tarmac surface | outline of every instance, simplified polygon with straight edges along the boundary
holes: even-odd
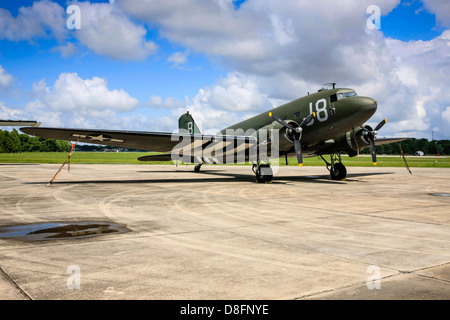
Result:
[[[115,165],[72,165],[70,173],[65,167],[53,185],[46,186],[61,165],[41,164],[0,164],[0,299],[450,299],[450,169],[412,168],[412,176],[403,168],[365,168],[347,167],[348,175],[345,181],[331,181],[325,167],[280,167],[271,184],[257,184],[250,166],[203,166],[200,173],[193,173],[193,166]],[[46,227],[56,232],[48,239],[38,232],[23,234],[11,232],[26,229],[30,224],[36,228]],[[121,225],[122,230],[114,229],[113,224]]]

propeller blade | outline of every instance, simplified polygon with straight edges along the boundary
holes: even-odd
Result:
[[[375,127],[374,131],[378,131],[380,129],[386,124],[387,120],[385,119],[383,120]]]
[[[369,140],[370,142],[370,148],[372,157],[372,161],[374,165],[377,165],[377,161],[376,154],[375,145],[374,141],[373,136],[370,136]]]
[[[292,127],[290,126],[283,120],[271,112],[269,112],[269,116],[274,119],[281,124],[287,128],[292,129]]]
[[[296,152],[298,163],[299,166],[303,166],[302,153],[301,144],[299,139],[294,139],[295,152]]]
[[[299,126],[302,127],[303,127],[304,124],[308,124],[315,116],[316,115],[314,111],[313,113],[309,115],[309,116],[305,118]]]
[[[361,125],[360,128],[362,128],[366,133],[368,137],[370,148],[372,159],[373,165],[377,165],[376,152],[375,147],[374,136],[374,132],[376,135],[376,130],[372,131],[370,131]],[[385,121],[384,120],[377,125],[377,127],[381,125],[381,126],[384,125]]]

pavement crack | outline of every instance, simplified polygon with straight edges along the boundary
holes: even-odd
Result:
[[[21,294],[28,300],[32,300],[32,298],[19,286],[17,282],[4,271],[2,267],[0,267],[0,274],[3,274],[6,279],[17,289],[20,293]]]

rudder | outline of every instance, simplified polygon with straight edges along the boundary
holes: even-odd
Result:
[[[178,123],[179,121],[179,132],[185,132],[193,134],[197,133],[201,133],[197,126],[193,118],[189,113],[189,111],[188,111],[180,117]]]

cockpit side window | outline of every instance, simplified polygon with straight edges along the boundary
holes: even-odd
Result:
[[[349,97],[356,96],[356,92],[355,91],[351,91],[349,92],[344,92],[344,97]]]
[[[357,95],[355,91],[349,91],[347,92],[343,92],[337,93],[337,98],[340,99],[350,97],[357,96]]]

